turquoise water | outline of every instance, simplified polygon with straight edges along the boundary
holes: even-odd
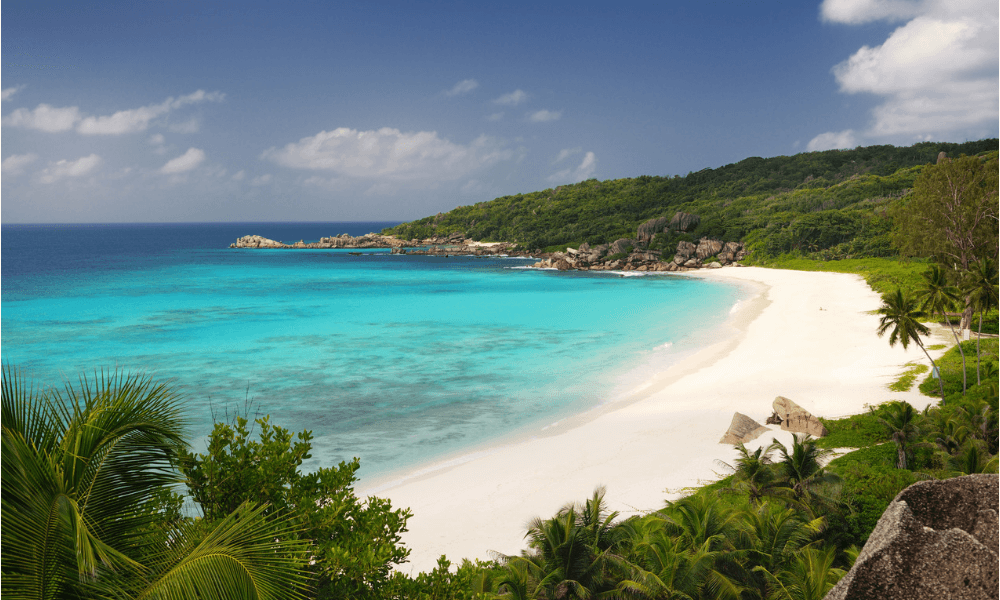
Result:
[[[330,464],[359,455],[363,477],[381,476],[552,421],[620,397],[646,377],[707,342],[706,326],[722,322],[745,291],[736,285],[674,276],[623,277],[605,274],[527,270],[528,259],[400,256],[377,250],[355,257],[344,251],[264,251],[227,249],[237,236],[255,232],[272,238],[280,227],[296,232],[282,239],[293,241],[346,232],[359,234],[377,228],[367,224],[259,225],[57,227],[46,229],[3,226],[2,359],[27,369],[36,380],[54,383],[97,368],[125,368],[169,380],[184,394],[191,438],[201,445],[214,420],[241,410],[248,395],[259,412],[293,431],[312,429],[314,436],[313,464]],[[47,235],[62,242],[48,257],[38,244]]]

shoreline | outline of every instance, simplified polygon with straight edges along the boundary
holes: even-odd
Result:
[[[902,372],[904,363],[924,358],[919,349],[892,348],[874,333],[878,317],[868,313],[879,306],[879,297],[857,275],[779,270],[750,267],[689,271],[684,276],[736,280],[758,287],[756,294],[737,305],[726,325],[733,332],[656,374],[620,401],[605,403],[526,436],[411,470],[407,476],[358,486],[358,494],[386,497],[397,507],[410,507],[414,512],[402,541],[412,550],[411,559],[398,570],[415,573],[432,569],[441,553],[452,559],[489,559],[493,552],[516,555],[524,546],[525,523],[535,516],[550,517],[565,503],[587,499],[597,485],[606,485],[609,508],[627,516],[656,510],[688,488],[716,479],[716,460],[731,461],[735,450],[719,442],[736,410],[763,424],[775,396],[787,396],[818,417],[835,418],[863,411],[866,405],[897,399],[910,400],[918,409],[935,400],[915,392],[893,393],[885,387]],[[790,444],[792,434],[774,428],[747,446],[767,445],[773,437]]]
[[[585,407],[578,411],[558,416],[555,421],[540,421],[528,423],[498,439],[453,452],[424,463],[369,477],[363,476],[358,487],[359,495],[371,495],[384,496],[385,491],[407,483],[424,480],[446,472],[461,465],[535,439],[557,436],[591,422],[606,414],[639,402],[689,373],[709,366],[716,360],[736,347],[746,332],[746,328],[769,303],[764,297],[767,286],[754,282],[748,282],[740,287],[753,289],[748,297],[737,300],[724,321],[711,326],[712,333],[728,334],[722,339],[698,346],[662,371],[645,378],[629,391],[620,392],[598,404]],[[604,272],[608,276],[647,276],[620,272]],[[534,268],[538,270],[557,270],[545,268]]]

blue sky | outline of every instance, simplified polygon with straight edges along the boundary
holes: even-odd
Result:
[[[617,3],[557,2],[448,3],[223,2],[6,2],[2,4],[2,125],[0,210],[3,222],[113,222],[406,220],[513,193],[534,191],[583,180],[682,174],[747,158],[870,144],[908,145],[921,140],[960,141],[998,136],[998,7],[995,0],[865,0]]]

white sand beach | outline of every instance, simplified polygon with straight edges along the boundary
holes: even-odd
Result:
[[[651,373],[649,386],[627,401],[609,405],[539,431],[537,436],[481,451],[460,461],[429,466],[398,483],[358,489],[358,493],[389,497],[395,507],[410,507],[414,513],[403,541],[413,551],[409,563],[400,570],[413,573],[432,569],[439,555],[446,554],[450,560],[489,558],[491,551],[514,555],[524,548],[525,523],[534,516],[549,517],[569,501],[584,501],[598,485],[606,485],[608,506],[625,516],[659,509],[666,500],[681,497],[685,488],[716,479],[721,470],[716,460],[731,462],[736,456],[732,447],[718,443],[737,410],[764,424],[776,395],[786,396],[817,416],[837,417],[864,411],[866,405],[903,398],[921,409],[933,400],[914,391],[901,394],[888,391],[887,385],[898,377],[908,361],[927,362],[919,348],[892,347],[875,333],[878,317],[869,313],[880,305],[879,297],[856,275],[749,268],[691,271],[684,276],[737,279],[755,283],[760,291],[754,299],[742,302],[732,316],[732,335],[670,367],[665,373]],[[775,437],[787,445],[792,436],[772,426],[773,432],[756,439],[755,444],[767,444]],[[932,343],[950,343],[939,330]]]

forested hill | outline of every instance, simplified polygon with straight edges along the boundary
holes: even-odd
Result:
[[[789,252],[824,255],[829,258],[895,255],[888,240],[891,223],[887,208],[907,194],[923,165],[935,163],[940,151],[951,157],[996,153],[1000,147],[996,138],[958,144],[926,142],[907,147],[874,146],[765,158],[753,157],[725,166],[672,177],[647,176],[603,181],[592,180],[531,193],[506,196],[400,225],[382,232],[410,239],[436,237],[459,231],[476,240],[516,242],[530,250],[583,243],[599,244],[636,236],[637,225],[654,217],[669,217],[679,211],[697,214],[701,221],[693,232],[656,236],[650,249],[668,249],[680,239],[696,239],[705,236],[727,241],[745,241],[756,256],[773,256]]]

